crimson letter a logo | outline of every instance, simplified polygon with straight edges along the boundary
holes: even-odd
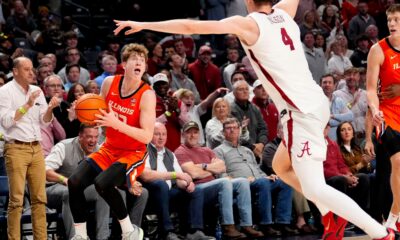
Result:
[[[307,141],[301,144],[303,144],[303,149],[302,149],[300,154],[299,154],[296,156],[300,158],[303,157],[306,152],[308,156],[311,156],[309,144],[309,142]]]

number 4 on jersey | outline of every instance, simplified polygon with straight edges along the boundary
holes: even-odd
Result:
[[[292,39],[290,37],[286,31],[286,29],[285,28],[281,28],[281,32],[282,40],[285,45],[289,45],[290,46],[290,50],[293,51],[295,49],[294,46]]]

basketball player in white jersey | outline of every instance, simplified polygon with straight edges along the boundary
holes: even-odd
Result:
[[[325,228],[323,239],[335,240],[342,239],[345,225],[347,219],[362,229],[373,239],[394,239],[393,231],[382,226],[365,213],[355,202],[345,195],[328,186],[325,182],[323,171],[323,162],[326,157],[326,144],[324,139],[323,132],[330,116],[328,100],[319,86],[315,83],[309,70],[300,39],[300,34],[298,26],[293,20],[300,0],[283,0],[272,7],[272,0],[244,0],[250,14],[246,17],[236,16],[216,21],[174,20],[159,22],[147,22],[115,21],[117,26],[113,33],[117,34],[127,27],[126,35],[147,29],[155,31],[179,34],[236,34],[240,40],[260,80],[281,113],[281,120],[284,127],[284,140],[279,147],[275,156],[273,166],[278,176],[297,190],[303,192],[304,196],[315,203],[323,215],[323,221]],[[332,212],[341,217],[335,219]]]

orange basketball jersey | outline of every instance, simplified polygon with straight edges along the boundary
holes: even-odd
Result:
[[[135,127],[140,128],[140,106],[141,98],[144,92],[151,89],[149,85],[144,82],[141,82],[140,86],[135,92],[128,96],[124,97],[121,96],[121,92],[123,77],[122,75],[116,75],[113,80],[108,93],[106,97],[106,101],[115,113],[120,120],[131,126]],[[106,143],[116,149],[123,150],[146,151],[146,144],[142,143],[124,133],[112,128],[107,128],[106,133]]]
[[[384,91],[389,86],[393,84],[400,84],[400,52],[391,46],[388,38],[385,38],[381,40],[380,39],[379,44],[384,54],[384,61],[380,68],[379,78],[380,82],[380,91]],[[385,99],[380,102],[380,108],[384,115],[385,122],[387,126],[391,126],[395,130],[400,131],[400,114],[399,116],[400,108],[400,97],[397,97],[389,99]]]

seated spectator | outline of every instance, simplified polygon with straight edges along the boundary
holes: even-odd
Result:
[[[153,48],[149,48],[149,57],[147,63],[147,73],[151,75],[152,76],[156,74],[161,70],[164,65],[163,50],[162,46],[159,44],[155,44]]]
[[[65,59],[68,65],[69,64],[78,64],[80,68],[80,72],[79,83],[85,84],[90,78],[90,74],[88,70],[83,67],[79,65],[80,55],[80,51],[75,47],[68,47],[70,48],[66,48],[65,52],[66,54]],[[67,82],[66,67],[65,65],[57,74],[58,75],[59,75],[65,84]]]
[[[321,76],[325,74],[327,70],[327,64],[324,52],[320,49],[315,47],[315,37],[313,33],[312,32],[308,32],[304,34],[303,42],[303,46],[307,62],[313,78],[316,83],[319,83],[319,78],[320,80]]]
[[[80,73],[80,68],[78,64],[68,64],[65,69],[66,75],[66,81],[64,85],[64,87],[65,91],[69,91],[72,85],[79,83]]]
[[[232,90],[224,96],[224,99],[228,101],[231,105],[233,103],[235,99],[233,91],[233,86],[237,81],[242,80],[248,82],[249,82],[249,75],[242,65],[238,65],[236,66],[240,68],[239,69],[232,73],[230,80],[230,86]],[[254,94],[253,87],[249,85],[249,101],[252,101]]]
[[[292,188],[277,177],[275,174],[267,175],[260,169],[258,164],[252,151],[245,147],[241,146],[239,142],[240,128],[240,122],[235,118],[229,118],[223,122],[223,131],[225,140],[221,145],[214,149],[217,156],[225,162],[227,175],[232,178],[247,178],[250,183],[250,187],[252,195],[252,202],[259,216],[260,220],[258,221],[260,229],[264,232],[265,236],[275,232],[272,228],[273,223],[281,225],[282,230],[288,233],[293,233],[293,230],[288,227],[291,222],[292,200]],[[272,209],[273,192],[277,200],[275,203],[275,212],[273,218]]]
[[[236,117],[240,121],[242,126],[246,126],[250,136],[249,141],[241,143],[242,145],[247,147],[252,150],[257,159],[261,159],[263,150],[265,145],[268,141],[268,132],[267,127],[260,111],[257,106],[256,106],[249,101],[249,84],[245,81],[239,81],[234,84],[234,88],[233,92],[235,97],[235,101],[231,105],[231,110],[232,116]]]
[[[194,94],[190,90],[184,89],[180,89],[173,94],[182,102],[181,109],[181,114],[187,116],[187,120],[196,122],[199,126],[203,126],[201,124],[200,117],[207,112],[207,110],[215,100],[215,99],[224,94],[229,90],[225,88],[219,88],[211,93],[207,98],[200,102],[200,104],[195,105],[194,100]],[[200,135],[199,142],[201,146],[205,146],[205,137],[203,128],[200,128]]]
[[[28,39],[30,38],[30,34],[33,30],[37,29],[37,26],[33,18],[29,12],[25,7],[23,2],[19,0],[15,0],[17,1],[14,1],[11,15],[7,18],[6,23],[6,31],[16,37],[24,38]]]
[[[352,124],[353,124],[355,131],[356,142],[359,143],[365,138],[365,118],[368,107],[367,99],[367,95],[365,90],[360,88],[360,69],[356,68],[350,68],[345,71],[345,77],[346,85],[342,89],[336,90],[333,94],[334,97],[338,96],[344,100],[346,105],[353,113],[354,119]]]
[[[371,48],[371,46],[379,41],[379,31],[376,25],[371,24],[366,28],[365,33],[369,39],[369,48]]]
[[[97,85],[101,87],[103,82],[106,77],[113,75],[115,75],[115,73],[117,69],[117,64],[118,64],[117,60],[114,56],[105,54],[107,55],[104,55],[101,61],[101,68],[103,69],[103,73],[95,78]]]
[[[43,153],[45,157],[49,154],[54,144],[66,138],[66,133],[63,127],[60,123],[56,117],[54,117],[50,124],[45,124],[47,125],[42,124],[40,125],[42,139],[40,143],[42,147]],[[62,98],[62,81],[58,75],[51,75],[44,80],[44,85],[46,101],[49,103],[53,97],[58,99],[61,104]]]
[[[322,33],[323,35],[327,35],[327,33],[322,27],[320,23],[320,18],[318,14],[315,10],[309,10],[304,13],[303,21],[299,26],[302,40],[304,37],[306,32],[312,32],[313,34]]]
[[[258,107],[263,117],[265,123],[268,128],[268,141],[271,141],[276,138],[277,134],[277,128],[279,120],[279,114],[277,109],[275,105],[269,97],[268,93],[265,90],[260,80],[256,80],[253,85],[254,99],[253,97],[252,103]]]
[[[100,92],[100,87],[96,82],[95,80],[89,80],[86,84],[85,88],[85,92],[88,93],[99,94]]]
[[[353,121],[353,113],[347,106],[345,102],[341,97],[332,95],[334,91],[336,84],[333,75],[327,74],[321,77],[320,83],[321,87],[328,99],[330,103],[330,113],[331,113],[329,121],[330,130],[328,134],[329,138],[336,141],[336,131],[337,127],[341,122],[348,121]]]
[[[79,83],[73,85],[72,86],[68,92],[66,101],[69,105],[69,107],[67,111],[67,119],[64,120],[63,128],[67,130],[66,131],[67,138],[70,138],[78,136],[79,131],[79,127],[82,123],[77,119],[75,111],[75,106],[76,102],[80,97],[86,93],[83,85]]]
[[[348,195],[352,198],[359,204],[361,208],[365,210],[369,207],[370,191],[370,183],[369,178],[367,174],[355,172],[353,173],[345,162],[342,155],[341,150],[336,142],[332,141],[327,134],[329,131],[329,124],[325,129],[324,133],[327,144],[327,156],[324,162],[324,173],[326,180],[327,184],[344,193]]]
[[[67,183],[68,178],[77,167],[80,161],[83,159],[89,154],[97,150],[98,129],[93,126],[88,126],[82,125],[79,131],[79,137],[72,138],[64,140],[54,146],[45,160],[46,168],[46,180],[53,185],[46,187],[46,192],[48,200],[47,204],[49,208],[61,209],[62,216],[66,233],[68,239],[72,238],[75,234],[75,230],[73,226],[73,220],[69,205],[69,197]],[[96,239],[108,239],[109,233],[109,215],[110,211],[108,205],[95,189],[94,185],[91,185],[85,192],[85,196],[87,200],[95,202],[96,230]]]
[[[366,68],[367,66],[367,59],[369,51],[370,46],[369,45],[369,39],[366,35],[362,34],[363,35],[358,36],[356,40],[356,48],[350,58],[351,61],[354,67],[361,68],[359,67]]]
[[[249,233],[254,231],[251,226],[251,198],[250,187],[247,179],[241,178],[230,180],[227,178],[222,178],[216,179],[215,175],[225,174],[226,168],[223,160],[217,158],[214,152],[210,148],[199,146],[199,125],[195,122],[190,121],[183,126],[183,137],[184,143],[174,152],[183,171],[188,173],[192,178],[196,186],[196,190],[203,191],[205,208],[218,206],[221,219],[222,230],[225,237],[233,239],[245,239],[246,235],[240,232],[236,229],[233,214],[233,199],[235,198],[239,211],[240,224],[243,228],[245,233]],[[200,215],[204,211],[199,211]],[[199,222],[203,219],[199,217]]]
[[[150,197],[149,208],[156,211],[158,218],[161,238],[168,240],[175,240],[180,239],[174,232],[174,227],[170,217],[170,209],[178,210],[180,214],[187,214],[187,211],[181,211],[191,206],[188,212],[190,215],[189,219],[191,230],[186,239],[208,239],[196,223],[198,218],[197,214],[203,205],[202,197],[197,194],[192,194],[189,198],[189,194],[195,192],[195,186],[190,175],[183,172],[173,152],[164,146],[167,141],[167,131],[165,127],[162,123],[156,123],[152,140],[148,147],[149,158],[146,162],[145,168],[140,177],[143,181],[143,185],[149,192]],[[190,199],[190,204],[186,201]],[[181,219],[186,219],[182,215]]]
[[[329,59],[327,65],[328,63],[328,73],[335,74],[341,77],[344,73],[346,69],[353,67],[351,62],[349,58],[345,54],[345,50],[339,41],[335,40],[337,41],[332,42],[329,48],[332,52],[332,56]]]
[[[36,69],[36,73],[37,79],[36,77],[37,82],[36,84],[43,89],[44,89],[44,80],[49,76],[53,74],[54,74],[49,66],[39,65]]]
[[[353,125],[349,122],[342,122],[338,127],[336,132],[337,134],[337,142],[345,162],[352,174],[363,173],[372,173],[373,170],[371,164],[373,157],[367,154],[365,154],[355,140],[355,133]]]
[[[365,33],[366,28],[371,24],[376,25],[376,21],[375,20],[368,12],[368,3],[365,1],[360,1],[362,0],[358,1],[357,8],[358,12],[355,16],[350,19],[348,31],[348,37],[351,43],[353,47],[354,45],[358,35]]]
[[[206,144],[211,150],[218,146],[224,141],[223,128],[223,123],[231,114],[230,108],[230,104],[223,98],[218,98],[213,102],[212,113],[213,117],[207,123],[205,128],[206,138]],[[240,141],[248,141],[249,136],[248,131],[242,131],[240,135]]]

